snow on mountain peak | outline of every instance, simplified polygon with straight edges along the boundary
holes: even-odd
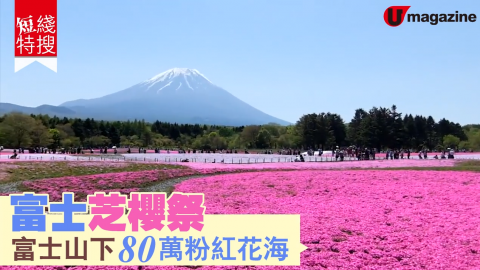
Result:
[[[201,77],[211,83],[206,77],[197,70],[196,69],[182,68],[173,68],[159,74],[146,81],[148,83],[155,83],[169,80],[179,76],[188,77]]]
[[[142,84],[148,86],[146,91],[149,91],[152,87],[158,93],[166,88],[177,87],[175,91],[179,90],[183,85],[188,88],[192,90],[198,89],[199,86],[204,87],[209,84],[214,84],[196,69],[182,68],[173,68],[159,74],[155,76],[150,79],[143,82]]]

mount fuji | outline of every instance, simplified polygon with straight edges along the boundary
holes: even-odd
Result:
[[[87,118],[86,117],[104,120],[126,120],[143,119],[149,123],[157,120],[164,122],[175,122],[181,124],[205,124],[235,126],[248,125],[258,125],[270,123],[276,123],[282,125],[291,124],[262,112],[237,98],[225,90],[215,85],[196,69],[178,68],[173,68],[124,90],[98,98],[69,101],[59,105],[70,113],[66,117],[72,117],[73,110],[75,117]]]

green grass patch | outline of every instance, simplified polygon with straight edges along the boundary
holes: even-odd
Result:
[[[101,162],[70,162],[57,161],[53,162],[22,162],[14,163],[10,166],[3,167],[1,172],[2,176],[0,180],[0,184],[11,182],[30,180],[34,180],[59,177],[89,175],[120,172],[128,172],[143,171],[159,169],[187,169],[187,167],[178,165],[162,164],[129,163],[121,163],[115,162],[109,163]]]

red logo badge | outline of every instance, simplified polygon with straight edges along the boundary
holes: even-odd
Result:
[[[57,43],[57,0],[15,0],[15,71],[17,71],[33,62],[37,61],[56,71]]]
[[[384,13],[384,19],[387,24],[388,25],[392,27],[396,27],[402,24],[404,20],[406,14],[408,10],[411,6],[392,6],[388,8],[387,8]]]

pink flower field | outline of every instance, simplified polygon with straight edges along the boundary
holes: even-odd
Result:
[[[120,192],[124,194],[141,191],[139,187],[169,179],[198,175],[209,175],[221,173],[234,173],[250,171],[277,170],[315,170],[338,169],[367,168],[417,167],[434,167],[453,166],[455,161],[449,160],[404,160],[400,161],[396,160],[392,161],[380,161],[358,162],[335,162],[303,163],[274,163],[252,164],[232,164],[210,163],[177,163],[180,165],[187,165],[185,169],[154,170],[134,172],[104,173],[91,175],[59,177],[32,181],[25,181],[22,185],[24,190],[50,194],[51,201],[61,201],[62,196],[62,192],[75,192],[77,200],[84,201],[87,195],[92,194],[96,191],[114,192]],[[109,161],[97,162],[91,162],[79,161],[77,162],[69,162],[69,167],[80,167],[84,166],[103,167],[122,167],[126,166],[127,162],[113,162]],[[51,163],[57,161],[42,161]]]
[[[302,253],[302,266],[296,269],[480,269],[480,174],[463,172],[403,171],[296,171],[294,172],[262,172],[231,175],[222,175],[185,181],[177,186],[176,190],[182,192],[205,192],[207,214],[301,214],[301,241],[310,248]]]
[[[46,193],[50,195],[50,201],[61,201],[63,192],[74,192],[77,201],[86,201],[86,196],[95,193],[95,191],[118,192],[125,194],[139,191],[139,187],[152,182],[168,179],[187,176],[196,174],[195,170],[181,169],[164,170],[157,170],[134,172],[110,173],[94,175],[63,177],[24,182],[23,185],[25,189],[39,193]]]
[[[212,168],[200,170],[186,168],[184,169],[176,169],[154,170],[134,172],[108,173],[78,176],[72,176],[44,179],[33,181],[26,181],[22,183],[22,189],[39,193],[50,194],[50,201],[61,201],[63,192],[74,192],[76,201],[85,201],[88,194],[93,194],[97,191],[112,192],[120,192],[123,194],[128,194],[140,191],[140,188],[147,185],[167,180],[203,174],[203,175],[223,173],[231,173],[252,170],[246,167],[244,170],[231,168]]]
[[[360,162],[327,162],[240,164],[202,163],[178,163],[184,167],[165,169],[160,162],[158,169],[124,172],[101,173],[94,170],[94,174],[43,179],[21,182],[22,189],[42,193],[49,193],[52,201],[60,201],[62,191],[76,192],[76,201],[85,201],[86,195],[99,191],[127,193],[141,191],[143,187],[171,179],[186,178],[183,182],[175,186],[175,192],[205,193],[207,214],[301,214],[301,242],[310,248],[301,254],[302,265],[298,267],[255,267],[261,269],[429,269],[480,269],[480,174],[472,172],[453,171],[401,170],[397,168],[432,167],[454,167],[456,160],[377,160]],[[127,168],[126,162],[88,162],[68,162],[70,168],[89,166],[101,168]],[[137,267],[69,267],[69,269],[140,269]],[[0,269],[67,269],[64,267],[0,267]],[[142,269],[192,269],[187,267],[151,267],[143,266]],[[198,269],[245,269],[249,267],[202,267]],[[393,168],[398,170],[375,170]]]
[[[346,169],[359,168],[357,169],[386,168],[419,167],[453,167],[456,161],[452,160],[436,160],[432,159],[428,160],[421,160],[405,159],[403,160],[382,160],[360,161],[328,162],[299,162],[277,163],[262,163],[240,164],[203,163],[177,163],[180,165],[184,165],[200,171],[211,169],[228,169],[232,170],[237,169],[276,169],[305,170],[319,169],[323,170],[328,169],[333,169],[337,170]]]
[[[221,174],[265,170],[261,168],[239,167],[218,166],[209,168],[197,169],[186,167],[179,169],[160,169],[144,171],[128,172],[101,173],[97,174],[76,176],[69,176],[43,179],[32,181],[24,181],[21,186],[22,190],[45,194],[50,194],[50,201],[62,201],[62,192],[75,192],[75,201],[85,201],[87,196],[99,191],[110,192],[118,192],[125,194],[141,191],[141,188],[149,185],[167,180],[193,176]],[[90,163],[104,163],[104,166],[109,168],[126,166],[124,162],[70,162],[70,167],[86,166]],[[5,193],[0,193],[0,196],[5,195],[9,195]],[[96,164],[94,167],[103,167]],[[282,170],[282,168],[277,168],[277,170]],[[57,161],[49,161],[51,163]]]

